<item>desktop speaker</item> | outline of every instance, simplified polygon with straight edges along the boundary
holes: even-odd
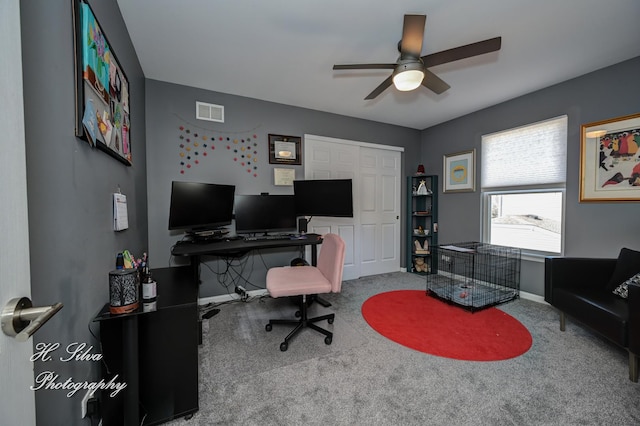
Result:
[[[307,232],[307,228],[308,220],[307,222],[306,218],[299,218],[298,221],[298,232],[301,233],[305,233]]]

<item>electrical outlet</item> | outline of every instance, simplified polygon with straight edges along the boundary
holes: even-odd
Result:
[[[92,418],[98,414],[100,409],[99,404],[99,399],[94,396],[89,399],[87,403],[87,415]]]
[[[88,408],[88,404],[89,400],[93,397],[95,391],[93,390],[87,390],[86,394],[83,397],[81,403],[81,418],[85,418],[87,415]]]

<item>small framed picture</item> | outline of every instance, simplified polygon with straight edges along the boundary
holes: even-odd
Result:
[[[268,134],[269,144],[269,164],[279,164],[300,165],[302,164],[301,137]]]
[[[293,182],[295,179],[295,169],[291,168],[274,168],[274,185],[279,186],[293,186]]]
[[[443,174],[443,193],[456,192],[475,192],[475,149],[473,150],[444,155]]]

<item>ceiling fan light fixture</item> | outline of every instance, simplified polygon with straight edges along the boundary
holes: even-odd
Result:
[[[402,91],[410,91],[419,87],[424,79],[424,72],[422,63],[418,61],[413,61],[407,62],[401,61],[394,71],[393,78],[393,83],[397,90]]]
[[[450,88],[448,84],[431,71],[430,68],[440,65],[497,51],[501,48],[501,36],[421,56],[424,34],[426,15],[412,14],[405,14],[401,39],[398,43],[399,56],[396,63],[337,64],[333,66],[333,70],[393,70],[392,75],[387,77],[370,93],[363,99],[366,101],[374,99],[385,91],[393,84],[397,91],[411,91],[422,85],[438,96]]]
[[[424,73],[420,70],[408,70],[397,74],[393,76],[393,81],[396,88],[400,91],[410,91],[418,88],[421,84],[424,77]]]

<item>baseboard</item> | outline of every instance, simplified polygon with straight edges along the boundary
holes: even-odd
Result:
[[[240,295],[234,293],[232,294],[228,294],[215,296],[211,296],[203,298],[198,298],[198,304],[201,305],[214,304],[218,304],[233,301],[237,301],[241,300]],[[257,290],[248,291],[247,293],[249,297],[258,297],[263,296],[268,294],[268,291],[265,289],[261,289]]]
[[[523,299],[529,300],[540,303],[547,304],[548,304],[544,299],[544,297],[539,295],[523,291],[520,291],[520,297]]]
[[[198,299],[198,304],[201,305],[214,304],[218,304],[227,302],[232,301],[236,301],[240,300],[240,295],[233,293],[235,294],[229,294],[214,296],[207,297]],[[548,304],[544,299],[544,297],[539,295],[523,291],[520,291],[519,294],[522,299],[530,300],[536,302],[541,303]],[[258,297],[268,295],[268,291],[265,289],[261,289],[257,290],[253,290],[248,292],[249,297]],[[401,268],[401,272],[406,272],[406,268]]]

